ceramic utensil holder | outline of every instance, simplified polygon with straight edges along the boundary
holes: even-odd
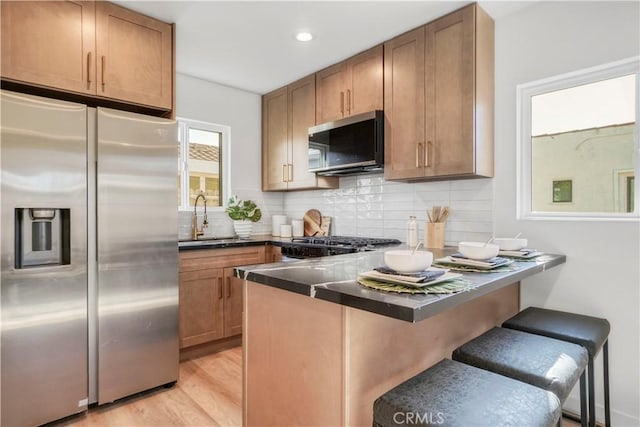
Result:
[[[430,248],[444,248],[444,239],[445,223],[443,222],[435,223],[431,222],[427,222],[425,228],[425,247]]]

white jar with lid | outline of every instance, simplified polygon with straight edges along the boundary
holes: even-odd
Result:
[[[418,225],[415,216],[410,216],[407,226],[407,240],[406,242],[409,247],[412,248],[416,247],[419,243],[418,238]]]

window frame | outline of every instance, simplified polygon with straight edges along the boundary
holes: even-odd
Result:
[[[221,133],[220,148],[220,179],[222,180],[221,191],[222,206],[207,206],[207,212],[222,212],[226,207],[227,202],[231,194],[230,171],[230,145],[231,129],[229,126],[216,124],[195,120],[177,117],[178,126],[180,153],[179,160],[180,190],[180,203],[178,207],[178,211],[193,211],[193,207],[189,206],[189,164],[188,160],[189,146],[188,138],[190,129],[202,130]],[[198,205],[196,211],[203,211],[203,205]]]
[[[517,194],[517,220],[541,220],[636,221],[640,220],[640,209],[638,205],[639,198],[638,193],[640,182],[636,179],[634,183],[635,198],[634,202],[635,212],[630,213],[622,212],[564,212],[532,211],[532,174],[531,98],[537,95],[632,74],[636,76],[635,124],[634,147],[634,171],[636,178],[640,173],[640,146],[638,133],[640,120],[640,55],[626,59],[518,85],[516,89],[517,136],[517,146],[516,150],[517,164],[516,188]]]

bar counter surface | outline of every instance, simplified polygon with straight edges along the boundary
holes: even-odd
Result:
[[[431,294],[415,295],[384,292],[366,288],[358,284],[355,280],[358,274],[384,265],[384,248],[382,250],[319,258],[311,258],[297,261],[272,264],[237,267],[235,274],[242,279],[323,300],[411,322],[418,322],[449,308],[466,302],[519,281],[549,268],[565,263],[566,259],[564,255],[545,254],[528,261],[517,261],[512,264],[517,270],[508,272],[486,273],[464,272],[462,278],[471,282],[470,290],[453,294],[439,295]],[[456,249],[452,247],[443,249],[430,249],[436,259],[455,253]],[[401,246],[387,249],[391,250],[406,248]]]
[[[471,283],[469,290],[447,295],[419,295],[397,294],[365,288],[356,282],[357,274],[383,265],[383,250],[271,264],[237,267],[235,274],[243,280],[244,301],[243,322],[243,426],[272,426],[293,425],[316,426],[372,426],[373,400],[392,388],[451,355],[455,348],[500,324],[520,310],[520,280],[565,262],[564,255],[544,255],[533,261],[515,263],[516,271],[497,273],[465,273],[463,277]],[[455,248],[433,250],[435,258],[453,253]]]

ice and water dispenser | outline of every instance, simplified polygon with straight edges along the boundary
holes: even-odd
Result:
[[[19,269],[42,266],[66,265],[70,263],[70,209],[52,208],[15,208],[15,268]]]

